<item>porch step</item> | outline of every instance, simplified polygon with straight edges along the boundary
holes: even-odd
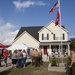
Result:
[[[42,60],[46,62],[49,62],[49,56],[45,55],[42,55]]]

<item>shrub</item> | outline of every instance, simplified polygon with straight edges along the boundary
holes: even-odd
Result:
[[[67,62],[68,67],[71,63],[71,57],[68,57]]]
[[[51,66],[57,66],[57,62],[55,57],[54,57],[51,62]]]

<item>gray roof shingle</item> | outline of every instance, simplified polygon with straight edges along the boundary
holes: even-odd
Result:
[[[21,27],[18,33],[15,38],[15,39],[19,36],[25,31],[26,31],[37,40],[38,40],[38,35],[39,37],[38,32],[42,27],[43,29],[43,26],[33,26],[31,27]]]

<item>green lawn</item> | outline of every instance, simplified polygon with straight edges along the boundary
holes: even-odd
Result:
[[[67,63],[67,59],[68,60],[65,56],[65,58],[61,59],[63,58],[56,58],[57,62],[62,63],[62,59],[63,61],[63,63]],[[53,58],[48,59],[51,60],[48,62],[51,62]]]
[[[26,68],[22,68],[20,69],[16,68],[12,68],[1,73],[0,74],[1,75],[68,75],[66,73],[54,72],[48,71],[48,66],[49,62],[44,62],[46,63],[42,63],[44,64],[39,67],[37,67],[33,66],[29,63]]]

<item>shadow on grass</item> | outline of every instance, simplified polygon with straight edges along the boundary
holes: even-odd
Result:
[[[10,70],[7,70],[0,73],[0,75],[7,75],[11,72],[11,68]]]
[[[12,68],[5,71],[1,73],[0,74],[1,75],[69,75],[65,73],[55,72],[48,71],[47,67],[48,69],[48,65],[49,63],[45,62],[47,63],[43,63],[43,65],[40,65],[42,66],[35,68],[37,67],[32,66],[31,62],[27,62],[26,66],[28,66],[26,68],[22,68],[20,69],[16,68]]]
[[[30,65],[31,63],[32,62],[27,62],[26,65],[26,67]]]

